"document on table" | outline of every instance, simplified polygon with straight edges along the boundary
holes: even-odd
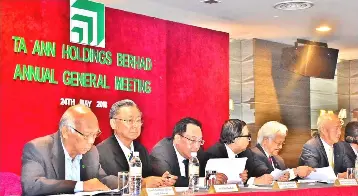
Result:
[[[273,177],[274,179],[275,180],[279,180],[280,177],[284,175],[284,174],[289,172],[289,170],[288,169],[284,170],[274,169],[275,170],[270,173]]]
[[[225,174],[228,178],[228,183],[235,183],[242,182],[240,175],[245,169],[247,158],[245,157],[241,158],[222,158],[210,159],[207,163],[205,171],[209,170],[213,170],[217,172],[217,173],[221,173]]]
[[[117,189],[112,189],[114,190],[104,191],[100,191],[84,192],[78,192],[73,195],[79,196],[83,196],[102,194],[108,193],[109,194],[114,194],[118,193],[119,195],[120,191]]]
[[[311,172],[305,179],[308,180],[327,181],[335,180],[336,176],[334,172],[332,167],[325,167],[323,168],[315,168],[316,171]]]

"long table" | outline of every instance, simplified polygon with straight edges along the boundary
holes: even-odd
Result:
[[[209,194],[206,192],[202,192],[198,193],[198,195],[203,196],[212,196],[216,195],[225,196],[236,196],[234,195],[243,196],[298,196],[358,196],[358,186],[344,186],[336,187],[332,185],[325,185],[321,184],[323,185],[305,186],[300,186],[302,187],[297,189],[283,190],[277,190],[269,189],[271,190],[265,189],[266,190],[260,189],[240,188],[240,192],[236,193],[219,193]]]

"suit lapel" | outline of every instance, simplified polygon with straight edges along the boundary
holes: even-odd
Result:
[[[342,164],[343,164],[342,161],[343,161],[340,157],[342,152],[340,152],[340,148],[339,148],[338,144],[334,144],[333,146],[334,152],[334,170],[337,174],[338,172],[339,171]]]
[[[89,179],[88,174],[88,172],[91,172],[89,171],[87,171],[86,164],[83,162],[87,162],[83,160],[85,159],[83,157],[80,162],[80,177],[81,181],[85,181]]]
[[[129,166],[127,160],[123,151],[114,135],[112,135],[111,138],[111,145],[109,145],[111,149],[111,150],[114,154],[114,158],[115,162],[120,166],[116,169],[119,171],[129,171]]]
[[[321,137],[316,137],[316,141],[319,147],[319,150],[322,155],[323,153],[324,160],[325,158],[325,164],[323,165],[329,166],[329,164],[327,154],[325,150],[322,142],[320,138]]]
[[[174,172],[173,174],[177,176],[181,176],[181,175],[178,159],[174,148],[173,141],[169,139],[169,144],[168,146],[169,150],[167,156],[171,157],[168,159],[172,161],[171,165]]]
[[[265,152],[261,146],[262,145],[258,144],[256,145],[258,149],[259,149],[261,153],[261,157],[263,157],[264,162],[265,162],[269,169],[273,171],[274,169],[272,165],[269,161],[269,157],[266,156]]]
[[[57,177],[57,179],[64,180],[65,178],[65,157],[62,144],[61,141],[60,131],[59,131],[53,136],[54,138],[54,142],[52,150],[52,157],[51,159],[52,165]]]

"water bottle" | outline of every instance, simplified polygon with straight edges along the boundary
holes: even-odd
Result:
[[[129,195],[135,196],[139,196],[141,192],[142,173],[142,163],[139,157],[139,152],[134,152],[133,154],[133,158],[130,160],[129,165],[129,180],[128,184],[129,188]]]
[[[188,191],[191,192],[198,192],[199,190],[198,184],[199,180],[199,168],[200,166],[199,161],[197,157],[197,152],[191,152],[191,158],[189,161],[188,170],[189,168],[188,176],[189,174],[189,180]]]
[[[355,162],[355,179],[358,180],[358,157],[357,155]]]

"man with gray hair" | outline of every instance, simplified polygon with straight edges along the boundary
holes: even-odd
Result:
[[[98,125],[98,120],[92,111],[88,108],[82,105],[76,105],[67,109],[60,120],[59,130],[55,133],[50,135],[32,140],[25,145],[22,156],[22,167],[21,178],[22,188],[24,195],[48,195],[65,193],[69,194],[82,191],[93,191],[106,190],[118,188],[118,181],[116,176],[109,176],[104,172],[99,163],[99,157],[97,149],[93,144],[95,140],[101,132]]]
[[[163,172],[160,177],[152,176],[152,167],[150,161],[149,155],[145,147],[136,140],[140,135],[143,122],[142,118],[142,114],[137,105],[132,100],[126,99],[114,103],[111,107],[109,115],[109,121],[110,125],[113,130],[113,135],[108,138],[99,144],[97,146],[100,156],[100,162],[104,170],[107,174],[116,175],[121,171],[129,171],[129,163],[133,155],[133,151],[138,151],[142,164],[143,187],[154,187],[172,186],[176,181],[177,177],[169,174],[169,172]]]
[[[248,184],[252,183],[253,180],[255,184],[259,184],[263,182],[266,184],[270,184],[274,180],[270,173],[276,169],[285,170],[286,168],[284,161],[278,154],[281,149],[282,149],[288,130],[286,126],[276,121],[271,121],[264,124],[260,129],[258,133],[257,139],[257,143],[256,147],[252,148],[253,162],[253,176],[259,178],[255,179],[249,179]],[[286,181],[291,180],[297,177],[304,177],[308,176],[313,169],[309,167],[305,166],[301,166],[301,167],[290,169],[288,173],[286,173],[277,180],[280,181]]]
[[[317,124],[318,131],[314,133],[312,138],[304,144],[303,149],[301,155],[299,159],[299,165],[304,165],[309,166],[314,168],[331,167],[339,178],[346,178],[346,171],[349,164],[349,159],[346,154],[344,147],[341,143],[338,143],[340,139],[341,133],[341,122],[337,115],[328,113],[326,113],[318,117]]]

